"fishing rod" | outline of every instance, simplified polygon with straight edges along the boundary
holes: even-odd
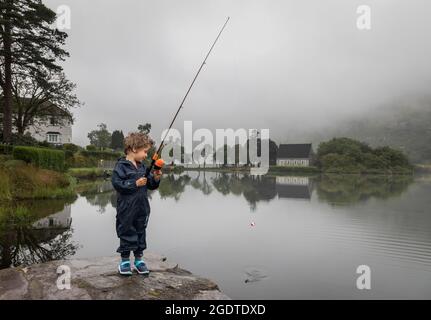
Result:
[[[165,139],[166,139],[167,135],[172,127],[180,111],[183,107],[183,105],[195,82],[203,67],[206,63],[206,61],[218,40],[227,24],[230,18],[231,17],[227,17],[227,19],[209,50],[205,57],[196,74],[192,81],[175,114],[157,150],[153,156],[150,166],[146,170],[145,176],[147,178],[153,167],[156,170],[160,170],[164,165],[164,160],[158,157],[163,147]]]

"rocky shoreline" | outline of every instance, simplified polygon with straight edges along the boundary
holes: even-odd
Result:
[[[103,300],[107,299],[134,300],[159,300],[168,299],[191,300],[226,300],[231,299],[220,291],[218,285],[211,280],[194,275],[190,272],[181,268],[175,263],[155,253],[145,252],[144,258],[151,272],[149,276],[141,276],[136,273],[132,276],[128,277],[121,276],[116,272],[118,263],[118,256],[87,259],[76,259],[52,261],[27,267],[19,267],[0,270],[0,300],[10,299],[23,300],[71,300],[75,299],[84,300]]]

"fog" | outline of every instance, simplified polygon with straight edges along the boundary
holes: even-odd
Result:
[[[101,122],[106,123],[111,131],[117,129],[127,132],[135,130],[139,124],[149,122],[153,125],[152,134],[159,142],[161,132],[169,123],[194,75],[227,16],[231,19],[196,83],[174,127],[181,129],[185,120],[192,120],[194,129],[201,128],[270,128],[270,138],[279,143],[290,141],[289,137],[294,136],[300,139],[302,132],[336,126],[345,120],[371,113],[382,106],[388,106],[405,97],[421,96],[428,92],[431,82],[430,44],[431,24],[429,17],[431,2],[424,0],[384,0],[368,2],[348,0],[245,1],[209,0],[156,1],[130,0],[50,0],[44,2],[53,9],[65,4],[71,8],[71,26],[66,46],[71,55],[63,65],[68,78],[77,84],[76,92],[85,105],[73,111],[76,120],[73,129],[73,142],[82,145],[88,144],[87,134]],[[371,8],[371,30],[358,30],[356,23],[358,16],[357,7],[368,3]]]

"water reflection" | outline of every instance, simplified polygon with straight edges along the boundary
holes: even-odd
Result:
[[[191,184],[191,178],[187,175],[183,175],[179,176],[175,175],[168,175],[163,178],[163,183],[160,184],[158,191],[162,199],[173,198],[178,201],[180,199],[180,195],[184,192],[186,185]]]
[[[165,175],[158,191],[149,192],[149,198],[157,194],[157,200],[167,204],[169,198],[178,203],[187,192],[193,192],[193,199],[199,200],[199,194],[205,197],[220,195],[226,196],[234,196],[229,202],[238,197],[245,199],[251,212],[257,212],[258,203],[273,203],[277,215],[273,219],[284,219],[278,213],[288,214],[284,212],[286,204],[291,210],[290,215],[297,211],[317,212],[312,205],[313,201],[327,203],[333,206],[347,207],[357,203],[364,203],[374,198],[386,200],[391,197],[397,197],[406,191],[413,182],[413,178],[409,176],[344,176],[336,175],[308,177],[296,176],[262,176],[258,177],[240,173],[202,172]],[[71,204],[76,200],[43,200],[0,205],[0,268],[37,263],[57,259],[62,259],[75,255],[80,246],[76,239],[85,243],[84,229],[94,230],[100,226],[102,222],[107,224],[102,228],[106,234],[103,244],[92,240],[95,246],[94,250],[89,248],[89,243],[84,251],[90,254],[111,254],[117,240],[113,229],[115,217],[116,195],[109,180],[84,183],[77,188],[78,198],[89,204],[82,212],[77,209],[71,213]],[[357,225],[348,224],[342,228],[331,229],[325,236],[343,237],[354,241]],[[246,269],[246,283],[258,282],[267,278],[266,273],[257,268]],[[322,221],[319,215],[305,225],[310,229],[314,223],[319,225],[314,235],[318,235],[331,220]],[[82,234],[77,236],[71,227],[73,217],[81,219],[77,225]],[[304,213],[296,222],[297,227],[305,224],[308,218]],[[186,212],[199,211],[194,209],[175,209]],[[374,212],[363,210],[362,217]],[[91,230],[87,239],[94,239]],[[274,222],[268,220],[259,222],[269,224]],[[419,218],[411,217],[412,224]],[[293,229],[296,220],[290,220]],[[399,228],[404,228],[409,222],[405,222]],[[389,251],[389,245],[385,245],[384,250]],[[373,242],[374,249],[380,248]],[[370,231],[372,227],[366,226],[366,230]],[[341,234],[343,230],[347,231],[345,236]],[[345,214],[355,214],[352,210]],[[235,207],[232,201],[229,208]],[[200,218],[196,216],[190,222]],[[401,249],[396,254],[404,253]],[[233,215],[229,219],[236,220]],[[405,218],[409,213],[402,214]],[[211,203],[211,198],[205,203]],[[397,225],[390,230],[396,230]],[[427,245],[425,240],[422,245]]]
[[[78,194],[83,197],[87,200],[89,204],[93,205],[98,207],[98,212],[103,214],[106,210],[106,208],[109,204],[116,208],[116,194],[113,189],[110,179],[105,180],[101,180],[90,182],[80,185],[77,189]]]
[[[279,198],[284,198],[303,199],[310,200],[313,187],[312,181],[309,177],[293,176],[281,176],[276,178],[276,187]]]
[[[371,198],[384,199],[400,195],[407,190],[408,186],[413,182],[413,177],[408,175],[394,176],[371,176],[349,175],[325,175],[316,179],[316,189],[319,200],[336,205],[347,205],[359,202],[365,202]]]
[[[0,209],[0,268],[6,268],[11,266],[26,265],[61,259],[75,254],[79,246],[72,239],[73,230],[71,228],[71,207],[70,203],[63,200],[40,200],[31,202],[22,202],[18,204],[1,204]]]
[[[336,205],[346,205],[368,200],[372,198],[382,199],[402,195],[413,181],[413,176],[371,176],[349,175],[326,175],[310,177],[304,176],[254,176],[238,173],[214,173],[197,172],[188,174],[166,176],[158,191],[162,199],[173,198],[177,201],[181,199],[181,194],[185,192],[187,185],[207,196],[214,191],[226,196],[230,194],[244,197],[249,204],[251,210],[254,211],[258,202],[263,201],[270,201],[276,198],[280,198],[304,200],[310,200],[313,192],[316,192],[318,199],[323,202],[327,202]]]

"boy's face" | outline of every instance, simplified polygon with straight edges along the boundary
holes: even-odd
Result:
[[[143,147],[145,148],[134,149],[133,152],[134,159],[137,161],[142,161],[146,159],[147,157],[148,152],[150,148],[151,147]]]

